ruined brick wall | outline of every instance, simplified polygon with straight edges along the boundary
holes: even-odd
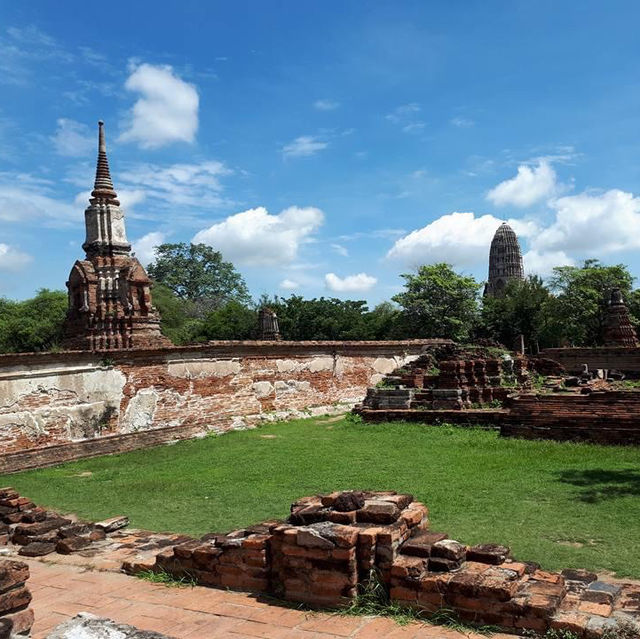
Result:
[[[167,572],[178,578],[190,578],[202,585],[266,594],[288,601],[320,608],[330,608],[352,605],[358,594],[374,588],[377,593],[387,592],[390,602],[429,614],[445,611],[467,622],[496,626],[507,632],[520,634],[525,630],[545,634],[549,629],[573,633],[577,639],[600,639],[605,636],[640,637],[640,587],[637,583],[600,580],[596,574],[581,570],[568,570],[558,573],[543,571],[537,563],[514,560],[508,547],[498,544],[482,544],[470,547],[429,528],[428,508],[410,495],[387,491],[342,491],[302,498],[293,503],[287,521],[270,520],[225,534],[207,534],[199,539],[184,538],[174,545],[159,546],[153,551],[133,554],[121,564],[123,571],[133,575],[142,571]]]
[[[444,423],[499,429],[502,436],[516,437],[528,439],[552,439],[560,441],[584,441],[602,444],[619,445],[640,445],[640,390],[616,391],[598,391],[587,394],[573,394],[553,393],[547,394],[517,393],[507,398],[502,409],[456,410],[427,410],[393,406],[375,409],[362,407],[355,410],[367,422],[389,422],[393,421],[414,422],[436,425]]]
[[[546,439],[582,441],[604,444],[635,445],[640,444],[640,391],[608,391],[606,392],[595,392],[585,395],[562,395],[558,394],[542,395],[530,394],[512,398],[508,402],[508,410],[501,418],[501,435],[532,439]]]
[[[262,420],[284,418],[343,410],[362,400],[368,386],[374,385],[386,374],[417,357],[429,341],[397,342],[214,342],[200,346],[104,353],[72,352],[0,356],[0,455],[162,429],[188,429],[189,435],[212,430],[218,432],[251,426]]]
[[[580,373],[583,364],[588,364],[590,369],[614,369],[629,373],[640,374],[640,347],[599,347],[597,348],[552,348],[541,350],[540,357],[551,359],[561,364],[569,373]]]

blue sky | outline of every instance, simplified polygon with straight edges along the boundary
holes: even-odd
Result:
[[[608,263],[625,262],[640,277],[640,39],[637,34],[640,6],[637,2],[348,1],[118,2],[93,6],[78,1],[22,3],[0,0],[0,295],[24,299],[41,287],[62,288],[74,260],[82,257],[83,213],[92,183],[96,152],[96,120],[105,119],[112,175],[127,215],[127,231],[139,258],[146,263],[158,241],[206,241],[235,263],[257,298],[261,293],[367,299],[373,304],[392,296],[402,284],[399,274],[427,262],[448,261],[460,270],[485,279],[490,238],[502,219],[510,221],[520,236],[527,270],[546,275],[552,266],[597,257]]]

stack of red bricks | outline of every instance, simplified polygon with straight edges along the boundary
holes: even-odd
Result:
[[[29,566],[23,562],[8,560],[0,560],[0,639],[9,639],[9,637],[29,636],[34,620],[33,610],[28,607],[32,598],[31,594],[26,585],[29,575]]]
[[[545,632],[565,593],[563,576],[539,571],[536,565],[513,561],[509,557],[509,548],[497,545],[483,545],[469,548],[453,540],[443,539],[441,534],[429,533],[414,544],[408,544],[403,550],[403,555],[393,566],[390,595],[393,600],[429,612],[434,612],[442,608],[452,609],[462,620],[514,629],[527,629]]]
[[[446,607],[464,620],[499,626],[510,631],[532,630],[543,633],[550,628],[570,630],[582,639],[595,639],[624,619],[640,619],[640,587],[633,584],[616,585],[583,576],[544,572],[536,564],[512,560],[508,547],[491,543],[469,547],[441,533],[429,531],[428,509],[409,495],[392,492],[344,491],[304,498],[293,503],[287,521],[272,521],[224,535],[206,535],[200,540],[192,539],[166,549],[156,556],[152,569],[166,571],[178,577],[195,578],[200,584],[270,594],[280,598],[319,607],[336,607],[354,601],[360,588],[375,574],[389,590],[391,601],[431,613]],[[143,568],[132,564],[122,567],[131,573]]]
[[[191,540],[166,549],[156,556],[153,570],[169,572],[175,576],[194,578],[199,584],[275,594],[283,598],[316,606],[335,606],[343,604],[355,596],[357,583],[368,577],[374,567],[388,578],[401,545],[414,530],[428,525],[426,507],[408,495],[399,495],[394,492],[369,492],[347,491],[305,498],[293,503],[288,521],[270,521],[225,535],[205,535],[201,540]],[[127,572],[136,572],[143,567],[124,565]]]
[[[502,362],[497,359],[469,359],[467,360],[449,360],[439,362],[440,372],[438,376],[430,379],[433,388],[428,389],[429,384],[425,383],[425,388],[416,392],[409,408],[441,410],[462,410],[473,405],[488,405],[494,400],[504,401],[513,388],[502,386]],[[521,385],[529,382],[525,359],[515,359],[514,363],[513,382]]]
[[[335,606],[355,597],[357,584],[368,578],[373,568],[388,577],[400,546],[417,526],[427,526],[427,508],[409,495],[400,495],[393,492],[369,492],[347,491],[311,497],[295,502],[292,506],[289,521],[273,529],[272,543],[272,568],[274,593],[287,599],[318,606]]]
[[[180,578],[186,577],[195,580],[202,585],[254,592],[269,592],[270,588],[268,564],[267,543],[270,537],[270,529],[280,523],[273,521],[224,534],[209,534],[200,539],[191,539],[173,547],[167,547],[156,556],[152,570],[163,571]],[[148,568],[147,566],[123,565],[125,572],[135,573]]]
[[[68,554],[87,548],[92,542],[104,539],[107,533],[122,527],[128,523],[127,517],[118,517],[98,523],[76,521],[35,505],[29,498],[20,496],[12,487],[0,488],[0,543],[5,544],[10,542],[21,547],[19,551],[20,555],[31,557],[42,556],[56,552],[63,554]]]
[[[494,625],[515,632],[529,630],[543,634],[550,629],[569,631],[582,639],[596,639],[608,630],[615,630],[620,624],[633,626],[640,637],[640,587],[636,584],[615,584],[599,580],[595,574],[582,571],[568,570],[561,574],[542,571],[536,563],[516,561],[510,558],[509,548],[499,545],[489,544],[467,547],[447,538],[443,533],[420,533],[403,545],[401,558],[394,562],[390,582],[390,596],[393,601],[431,613],[444,608],[451,610],[462,619],[473,623]]]

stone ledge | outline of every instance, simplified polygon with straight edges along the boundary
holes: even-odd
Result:
[[[314,355],[319,354],[343,353],[363,355],[385,353],[397,354],[400,349],[419,354],[424,347],[445,344],[453,344],[452,340],[440,339],[421,339],[423,340],[373,341],[264,341],[251,340],[243,341],[225,340],[211,341],[206,343],[158,348],[121,350],[73,351],[18,353],[0,354],[0,367],[67,361],[76,359],[88,362],[94,362],[96,358],[107,357],[116,364],[144,359],[156,359],[163,361],[181,353],[186,355],[220,357],[251,357],[280,356],[292,353]]]

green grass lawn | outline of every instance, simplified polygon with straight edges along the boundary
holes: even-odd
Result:
[[[389,489],[412,493],[430,507],[433,530],[441,530],[465,543],[498,542],[511,546],[517,558],[537,561],[548,569],[579,567],[614,571],[620,575],[640,578],[640,448],[500,439],[495,432],[400,423],[367,425],[319,418],[267,425],[260,428],[119,455],[86,460],[57,467],[3,477],[1,481],[45,506],[96,520],[118,514],[128,514],[134,526],[160,531],[174,531],[200,535],[206,532],[225,531],[269,518],[286,516],[290,502],[304,495],[340,489]]]

